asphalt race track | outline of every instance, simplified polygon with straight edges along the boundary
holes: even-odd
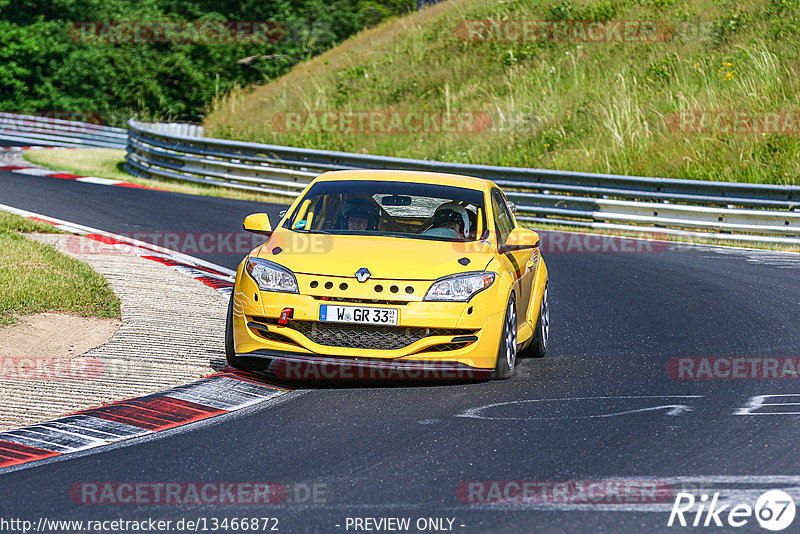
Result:
[[[739,496],[800,485],[798,406],[800,391],[796,374],[787,373],[783,379],[743,378],[677,379],[666,370],[672,358],[800,358],[800,256],[705,247],[669,246],[646,252],[543,252],[550,271],[551,347],[546,359],[522,361],[512,381],[378,386],[371,384],[318,385],[290,394],[281,405],[260,407],[75,457],[0,474],[0,518],[93,520],[110,519],[199,519],[277,517],[280,532],[354,532],[353,518],[441,518],[457,532],[660,532],[695,530],[666,526],[673,497],[659,504],[633,502],[577,505],[558,501],[489,503],[467,499],[456,490],[476,481],[650,481],[681,491]],[[1,173],[0,203],[113,232],[239,232],[244,214],[267,210],[275,223],[278,206]],[[272,505],[83,504],[69,495],[74,484],[97,482],[277,482],[289,488],[286,502]],[[761,532],[753,517],[743,528],[700,527],[699,531]],[[242,255],[198,255],[233,269]],[[305,487],[320,490],[316,498],[306,498]]]
[[[10,147],[29,146],[33,146],[33,143],[18,142],[5,139],[0,139],[0,147]]]
[[[170,238],[176,239],[178,251],[230,268],[234,269],[255,243],[264,241],[242,230],[242,222],[245,216],[255,212],[267,212],[274,224],[279,218],[279,212],[289,206],[274,205],[221,198],[186,195],[164,191],[105,186],[89,183],[30,176],[0,171],[0,203],[80,224],[161,245]],[[237,247],[235,241],[238,236],[246,240]],[[203,235],[209,236],[203,243],[197,243]]]

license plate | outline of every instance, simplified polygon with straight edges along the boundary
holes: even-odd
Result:
[[[338,322],[364,324],[398,325],[398,310],[391,308],[384,308],[330,305],[320,305],[319,320],[322,322]]]

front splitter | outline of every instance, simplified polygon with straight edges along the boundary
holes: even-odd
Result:
[[[264,370],[283,380],[468,380],[484,380],[490,377],[493,369],[475,368],[460,362],[445,361],[405,360],[378,358],[337,357],[311,354],[266,350],[261,350],[245,353],[238,353],[236,357],[264,361]]]

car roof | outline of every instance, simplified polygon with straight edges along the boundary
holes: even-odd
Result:
[[[394,170],[343,170],[341,171],[329,171],[317,177],[316,181],[364,180],[379,181],[389,181],[436,184],[473,189],[484,191],[488,185],[494,185],[491,181],[475,177],[454,174],[420,171]]]

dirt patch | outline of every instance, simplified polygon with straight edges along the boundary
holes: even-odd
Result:
[[[23,317],[13,325],[0,328],[0,359],[10,359],[33,358],[42,359],[56,359],[76,357],[107,342],[120,327],[121,321],[117,319],[90,317],[81,317],[60,313],[42,313]]]

